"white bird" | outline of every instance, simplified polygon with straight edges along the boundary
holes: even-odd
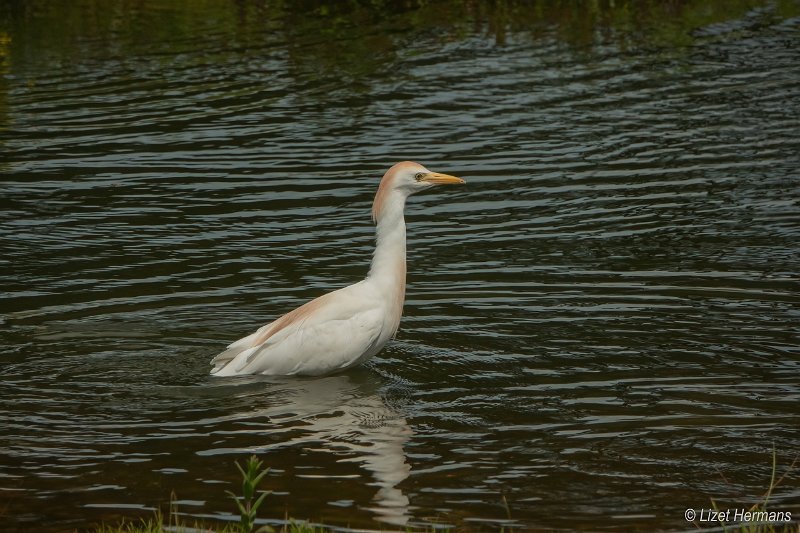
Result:
[[[436,185],[465,183],[461,178],[430,171],[420,164],[406,161],[395,164],[383,176],[372,206],[372,217],[376,225],[376,246],[368,275],[362,281],[316,298],[259,329],[254,333],[234,342],[212,360],[212,376],[228,376],[254,374],[277,375],[323,375],[338,372],[362,363],[377,353],[395,334],[399,326],[405,295],[406,261],[406,241],[404,206],[408,196]]]

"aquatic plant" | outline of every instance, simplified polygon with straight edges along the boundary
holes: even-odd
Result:
[[[793,522],[778,523],[773,517],[777,516],[784,517],[786,513],[782,512],[769,511],[767,507],[773,492],[797,466],[800,456],[796,457],[780,478],[776,480],[777,466],[777,454],[773,445],[772,456],[772,467],[770,483],[764,495],[748,509],[736,509],[737,513],[731,516],[727,509],[722,511],[713,497],[711,501],[712,507],[717,514],[726,518],[720,521],[723,533],[800,533],[800,524]],[[726,526],[726,521],[732,517],[741,523],[730,526]]]
[[[240,497],[230,491],[226,491],[229,496],[234,500],[239,510],[240,516],[240,525],[242,533],[250,533],[254,527],[258,509],[262,504],[267,496],[272,491],[264,491],[256,498],[256,487],[267,474],[270,468],[262,468],[263,462],[253,455],[248,459],[244,469],[236,461],[235,464],[243,478],[242,485],[242,496]],[[274,530],[268,526],[265,526],[258,529],[256,533],[260,533]]]
[[[275,533],[275,529],[265,524],[254,531],[258,510],[271,491],[263,491],[257,496],[257,487],[270,470],[253,454],[245,464],[244,469],[238,462],[234,463],[242,476],[242,495],[237,495],[231,491],[225,491],[235,501],[241,519],[238,524],[231,524],[210,527],[204,524],[196,522],[190,526],[180,519],[175,492],[171,493],[169,509],[165,525],[165,517],[160,509],[156,510],[153,517],[149,519],[141,519],[137,522],[129,522],[124,519],[117,525],[102,524],[93,530],[94,533],[197,533],[201,532],[216,533]],[[287,519],[277,533],[322,533],[323,529],[305,523],[292,520]]]

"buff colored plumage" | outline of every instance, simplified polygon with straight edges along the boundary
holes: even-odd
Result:
[[[408,196],[436,185],[464,183],[462,179],[429,171],[421,165],[411,162],[401,162],[389,169],[381,180],[372,208],[373,220],[376,224],[376,247],[368,275],[365,280],[314,299],[261,328],[254,333],[235,342],[212,360],[212,375],[225,376],[252,374],[281,375],[322,375],[334,373],[362,363],[377,353],[395,334],[399,326],[405,295],[406,257],[406,240],[404,216],[405,201]]]

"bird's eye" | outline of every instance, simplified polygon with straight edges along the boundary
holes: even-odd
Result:
[[[425,173],[423,172],[418,172],[420,173],[416,173],[414,177],[416,181],[422,181],[425,176]]]

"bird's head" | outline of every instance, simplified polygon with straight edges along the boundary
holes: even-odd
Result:
[[[415,162],[406,161],[395,164],[383,176],[374,201],[372,210],[373,220],[377,220],[395,192],[400,193],[403,198],[415,193],[438,185],[453,184],[461,184],[466,183],[463,179],[450,175],[434,172]]]

